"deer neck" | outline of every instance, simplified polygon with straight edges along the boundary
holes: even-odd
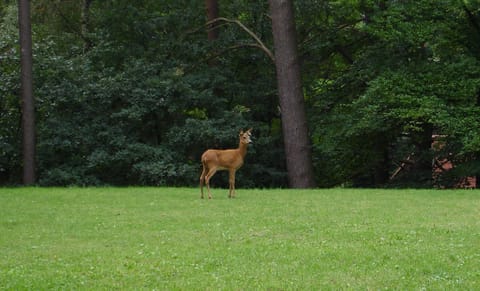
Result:
[[[246,156],[248,144],[247,144],[240,142],[239,141],[239,145],[238,150],[242,157],[244,158]]]

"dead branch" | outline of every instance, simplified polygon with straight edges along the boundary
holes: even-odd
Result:
[[[220,17],[209,21],[204,25],[208,27],[209,27],[213,24],[217,23],[218,22],[233,23],[237,25],[246,32],[255,40],[256,44],[257,45],[251,45],[259,48],[266,53],[272,62],[275,62],[275,58],[273,54],[257,35],[249,29],[241,22],[239,20],[224,18],[225,17]]]

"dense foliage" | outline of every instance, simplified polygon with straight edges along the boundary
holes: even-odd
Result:
[[[286,187],[286,178],[274,65],[263,51],[252,46],[252,38],[235,24],[223,24],[218,40],[209,41],[206,34],[204,2],[129,0],[92,1],[87,12],[82,5],[86,1],[56,1],[32,0],[34,51],[34,80],[37,111],[37,156],[39,185],[195,185],[200,173],[199,157],[204,149],[212,147],[236,147],[238,130],[253,126],[255,139],[244,167],[237,175],[239,187]],[[296,18],[305,96],[308,107],[317,183],[322,186],[346,185],[363,186],[429,186],[432,182],[432,160],[438,156],[448,156],[457,166],[442,179],[443,183],[454,183],[460,176],[480,174],[480,4],[476,1],[399,1],[296,1]],[[0,5],[0,184],[19,184],[21,170],[18,35],[16,1],[3,1]],[[220,16],[239,20],[272,48],[272,36],[267,1],[219,1]],[[432,135],[441,135],[444,146],[435,152],[431,149]],[[407,157],[412,157],[410,166],[391,179],[392,174]],[[218,175],[214,183],[226,186],[226,175]]]
[[[355,185],[367,186],[387,184],[428,185],[432,182],[432,160],[436,157],[448,155],[460,167],[468,165],[470,171],[458,173],[459,177],[466,174],[474,175],[479,172],[477,160],[479,128],[478,110],[480,81],[479,68],[480,7],[478,3],[455,1],[385,1],[380,4],[369,5],[364,0],[354,11],[347,14],[327,14],[324,20],[330,23],[331,34],[323,33],[335,43],[330,46],[337,50],[337,54],[330,53],[327,63],[326,77],[314,80],[310,85],[316,108],[312,121],[317,156],[322,157],[324,166],[320,175],[329,177],[333,184],[349,181]],[[409,156],[413,157],[413,164],[394,181],[388,179],[393,170]],[[432,134],[444,137],[444,152],[432,152]],[[349,11],[348,6],[337,11]]]

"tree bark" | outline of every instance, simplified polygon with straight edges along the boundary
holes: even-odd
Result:
[[[218,39],[219,34],[218,23],[214,22],[212,22],[211,21],[218,18],[219,16],[219,10],[218,1],[216,0],[205,0],[205,4],[207,17],[207,22],[211,22],[207,28],[208,38],[208,39],[212,41]]]
[[[19,12],[19,29],[20,39],[21,61],[21,88],[22,120],[23,142],[23,183],[26,185],[34,184],[36,179],[35,170],[35,108],[33,95],[32,66],[32,42],[30,16],[30,5],[29,0],[18,0]]]
[[[88,34],[89,34],[90,12],[90,7],[93,0],[83,0],[82,4],[81,15],[81,35],[84,42],[84,52],[85,52],[89,51],[92,46],[92,42]]]
[[[213,41],[217,40],[219,36],[219,31],[218,24],[215,20],[219,17],[219,5],[217,0],[205,0],[205,4],[207,20],[207,28],[206,26],[207,32],[208,40]],[[211,67],[217,66],[218,62],[215,57],[210,57],[207,64]],[[219,88],[214,88],[214,94],[220,97],[222,92]],[[214,56],[217,54],[213,48],[210,55]]]
[[[297,49],[297,44],[293,10],[293,5],[291,0],[269,0],[270,10],[272,21],[272,27],[275,52],[275,61],[281,113],[287,168],[290,188],[311,188],[315,186],[311,153],[311,148],[306,117],[304,100]]]

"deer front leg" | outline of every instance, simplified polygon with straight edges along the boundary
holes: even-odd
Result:
[[[233,169],[229,170],[229,198],[235,198],[235,171],[236,170]]]

